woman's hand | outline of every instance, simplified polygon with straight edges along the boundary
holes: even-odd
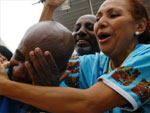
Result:
[[[42,52],[40,48],[37,48],[33,51],[32,51],[29,53],[30,59],[32,63],[32,64],[27,61],[26,60],[25,65],[27,69],[29,75],[33,83],[33,84],[37,85],[48,86],[58,86],[61,80],[62,80],[67,76],[69,72],[66,71],[65,73],[61,74],[60,74],[55,62],[50,52],[46,51],[45,50],[44,55]]]

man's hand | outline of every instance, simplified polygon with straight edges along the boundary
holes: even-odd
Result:
[[[48,5],[56,8],[57,7],[64,3],[65,0],[46,0],[46,3],[44,3]]]
[[[36,85],[49,86],[58,86],[60,82],[60,78],[62,81],[64,77],[68,75],[68,72],[66,72],[62,75],[60,74],[55,62],[50,52],[46,51],[45,50],[44,55],[42,52],[40,48],[35,48],[35,50],[30,52],[29,54],[31,62],[32,62],[32,64],[27,61],[26,60],[25,65],[32,81],[34,82],[32,83]]]
[[[54,20],[52,19],[53,15],[54,12],[57,7],[64,3],[65,0],[46,0],[46,2],[45,2],[43,10],[41,16],[39,20],[40,21],[38,22],[45,21]]]

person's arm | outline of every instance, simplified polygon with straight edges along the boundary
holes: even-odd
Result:
[[[0,95],[3,95],[8,97],[34,106],[41,109],[51,112],[71,113],[80,113],[84,112],[89,113],[98,113],[106,111],[116,106],[119,106],[124,104],[128,102],[121,96],[113,90],[101,82],[96,83],[95,85],[90,88],[86,90],[82,90],[73,88],[53,87],[36,86],[17,82],[9,80],[7,76],[7,74],[3,65],[1,63],[0,66]]]
[[[39,22],[44,21],[52,20],[53,14],[56,8],[62,4],[65,0],[46,0],[46,2],[45,2],[43,10],[40,18]]]
[[[90,88],[86,90],[77,89],[68,87],[67,88],[61,87],[50,87],[36,86],[17,82],[8,80],[7,75],[6,71],[5,73],[5,68],[0,63],[0,94],[19,101],[32,105],[36,107],[50,112],[73,113],[80,113],[84,112],[89,113],[98,113],[106,111],[112,109],[112,108],[118,106],[123,105],[128,102],[120,95],[112,89],[107,86],[102,82],[100,81]]]
[[[0,94],[4,95],[17,100],[21,101],[25,103],[30,104],[41,109],[51,112],[72,113],[98,113],[103,113],[103,112],[111,109],[114,107],[122,105],[128,102],[121,96],[113,90],[101,82],[96,83],[95,85],[90,88],[86,90],[82,90],[73,88],[51,87],[46,87],[30,85],[16,82],[8,80],[1,79],[0,82]]]

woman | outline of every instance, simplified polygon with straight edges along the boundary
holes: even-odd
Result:
[[[86,112],[87,113],[101,113],[105,112],[124,113],[130,111],[148,113],[150,110],[150,75],[149,77],[150,64],[148,61],[150,58],[150,45],[139,44],[142,43],[148,43],[150,34],[149,31],[149,22],[147,14],[145,9],[142,3],[138,0],[106,0],[101,6],[96,16],[97,18],[97,22],[95,25],[95,32],[101,51],[105,54],[100,54],[84,56],[78,59],[74,58],[78,61],[79,66],[79,70],[76,74],[80,74],[80,80],[81,88],[89,88],[85,90],[71,88],[49,87],[35,86],[19,83],[12,81],[8,80],[3,76],[1,76],[0,83],[0,94],[4,95],[35,106],[40,108],[51,112],[78,113]],[[26,64],[28,71],[32,73],[31,65],[27,61]],[[41,60],[37,53],[40,49],[36,49],[34,54],[31,58],[35,55]],[[100,77],[98,82],[96,84],[96,79]],[[33,60],[33,64],[37,62]],[[12,91],[13,88],[13,93],[9,93]]]

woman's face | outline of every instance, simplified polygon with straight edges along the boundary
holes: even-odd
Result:
[[[95,33],[101,49],[103,53],[111,57],[115,57],[118,55],[122,54],[127,53],[133,49],[132,46],[134,46],[137,44],[137,40],[134,36],[135,31],[136,33],[137,26],[136,22],[134,20],[129,11],[130,10],[130,6],[127,0],[106,0],[101,6],[96,16],[97,20],[97,22],[95,25]]]

